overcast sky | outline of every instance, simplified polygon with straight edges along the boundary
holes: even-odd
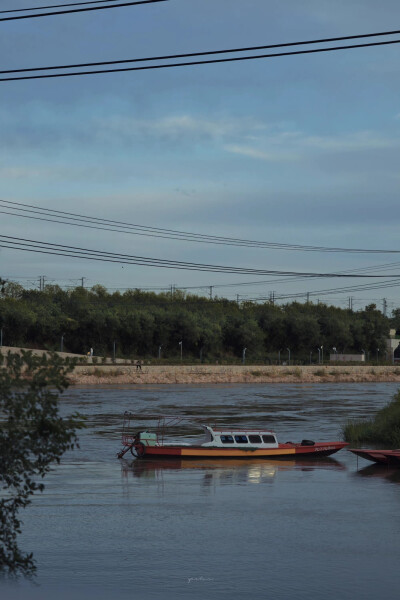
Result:
[[[332,246],[399,249],[400,44],[355,50],[183,68],[53,79],[0,83],[0,198],[99,217],[193,232],[276,242]],[[286,42],[400,29],[400,4],[394,0],[273,0],[172,0],[156,4],[0,23],[0,69],[7,69],[130,58]],[[283,270],[330,272],[396,262],[396,255],[344,255],[223,247],[88,230],[0,215],[0,234],[96,249],[177,260]],[[0,276],[37,279],[41,274],[58,283],[85,276],[89,286],[99,282],[110,287],[180,286],[213,285],[254,281],[252,277],[116,265],[0,249]],[[310,282],[298,281],[213,290],[219,295],[256,297],[262,295],[319,290],[366,282],[328,280]],[[320,299],[345,306],[351,294],[360,307],[371,300],[385,297],[398,306],[399,288],[335,295]],[[0,10],[52,4],[42,0],[0,0]]]

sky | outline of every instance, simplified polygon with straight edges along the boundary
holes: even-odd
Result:
[[[294,244],[356,248],[398,249],[400,171],[399,166],[400,134],[400,44],[372,48],[181,68],[26,81],[0,82],[0,199],[144,225],[206,234]],[[400,29],[400,4],[393,0],[302,0],[173,0],[152,4],[33,19],[0,22],[0,70],[119,59],[252,46]],[[367,283],[362,280],[296,280],[278,282],[276,278],[184,271],[104,263],[35,254],[0,247],[0,276],[36,287],[41,274],[50,282],[73,286],[83,276],[88,287],[100,283],[109,288],[181,287],[214,286],[213,294],[242,299],[321,291],[320,300],[346,307],[351,295],[356,309],[387,297],[389,310],[400,305],[399,288],[324,294],[323,290]],[[263,269],[327,273],[376,266],[375,274],[400,274],[400,259],[387,271],[383,265],[396,262],[396,254],[370,254],[316,253],[200,244],[78,228],[30,220],[0,213],[0,234],[74,246],[167,259]],[[39,0],[0,0],[0,10],[53,4]],[[256,280],[259,285],[238,285]]]

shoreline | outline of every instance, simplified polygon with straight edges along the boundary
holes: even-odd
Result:
[[[400,366],[333,366],[329,365],[285,366],[224,366],[220,365],[178,366],[143,366],[142,370],[137,370],[135,366],[112,365],[88,366],[77,366],[69,378],[72,385],[99,385],[122,384],[140,385],[153,384],[188,384],[267,383],[323,383],[400,382]]]

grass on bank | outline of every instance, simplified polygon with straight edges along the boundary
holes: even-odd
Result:
[[[400,389],[395,395],[392,401],[380,410],[373,419],[353,421],[348,422],[343,428],[343,434],[346,441],[356,445],[368,443],[377,444],[383,444],[389,448],[400,448]]]

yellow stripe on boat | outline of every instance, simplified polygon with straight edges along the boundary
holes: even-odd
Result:
[[[228,457],[256,457],[265,456],[288,455],[292,455],[296,453],[295,448],[281,449],[283,448],[261,449],[245,449],[211,448],[182,448],[180,455],[183,456],[202,457],[207,456],[214,456],[219,457],[223,456]]]

